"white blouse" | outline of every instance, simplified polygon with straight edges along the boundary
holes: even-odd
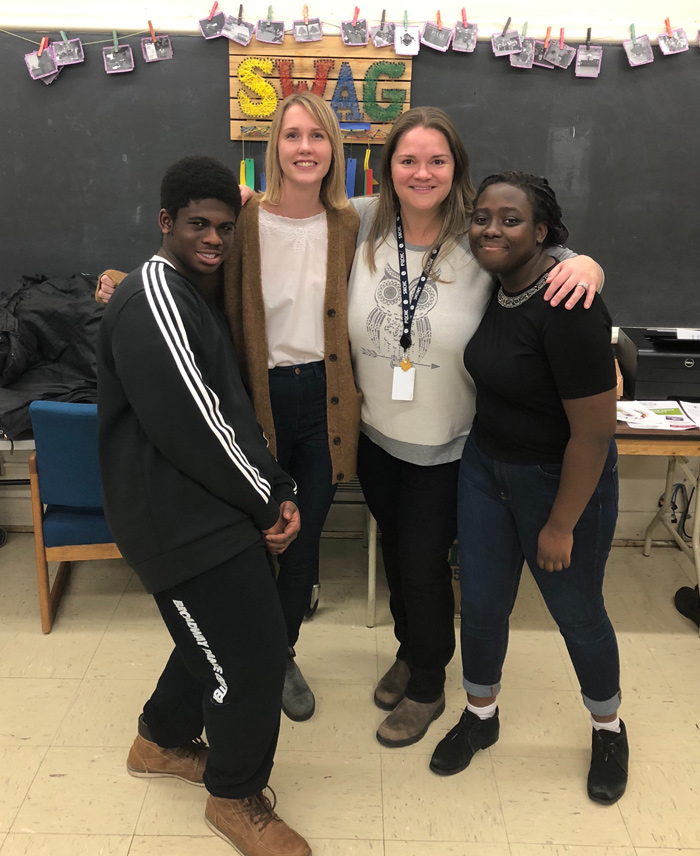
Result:
[[[259,227],[262,286],[266,321],[268,348],[268,367],[296,365],[324,360],[324,339],[323,316],[326,283],[328,230],[325,212],[305,219],[292,219],[268,212],[261,207],[259,211]]]

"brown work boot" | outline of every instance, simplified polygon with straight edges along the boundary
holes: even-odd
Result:
[[[138,726],[138,734],[129,752],[127,760],[127,770],[133,777],[146,778],[173,777],[197,786],[203,786],[203,773],[207,762],[208,748],[200,738],[183,747],[169,748],[161,747],[151,740],[147,725],[141,715]]]
[[[406,662],[397,658],[394,663],[378,682],[374,695],[374,702],[376,706],[385,711],[392,711],[404,697],[410,676],[410,670]]]
[[[311,856],[311,850],[307,842],[275,814],[276,797],[272,789],[268,788],[272,794],[273,802],[262,792],[251,797],[240,799],[229,799],[209,796],[205,811],[205,821],[211,830],[234,847],[244,856]]]
[[[398,748],[411,745],[419,741],[426,733],[430,723],[436,719],[445,711],[445,697],[443,692],[434,703],[423,703],[414,701],[406,697],[402,700],[380,726],[376,734],[378,742],[387,748]]]

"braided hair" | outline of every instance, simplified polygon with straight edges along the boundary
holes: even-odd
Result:
[[[507,184],[520,188],[527,196],[532,208],[534,223],[544,223],[547,227],[547,235],[542,246],[565,245],[570,233],[562,221],[562,212],[555,195],[546,178],[519,171],[503,171],[505,172],[490,175],[481,182],[476,195],[477,200],[488,186],[495,184]]]

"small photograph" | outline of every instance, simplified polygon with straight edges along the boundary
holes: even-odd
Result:
[[[580,45],[577,51],[575,70],[576,77],[595,78],[599,76],[602,62],[603,50],[601,46],[589,45]]]
[[[389,47],[394,45],[395,41],[395,24],[386,22],[381,26],[371,27],[371,35],[373,43],[376,48]]]
[[[689,45],[686,33],[683,28],[676,28],[671,30],[671,36],[666,32],[659,34],[658,39],[659,47],[664,55],[668,55],[683,52],[689,50]]]
[[[474,24],[469,24],[465,27],[460,21],[455,26],[452,44],[453,51],[468,52],[474,52],[477,42],[478,25]]]
[[[222,32],[227,20],[226,15],[222,12],[213,15],[211,18],[205,18],[198,21],[199,25],[200,31],[205,39],[214,39],[222,36]]]
[[[509,56],[510,64],[512,67],[524,69],[532,69],[534,61],[534,56],[535,40],[531,38],[522,39],[522,48],[520,52]]]
[[[42,51],[41,57],[36,50],[25,55],[24,58],[29,73],[32,79],[42,79],[57,73],[58,69],[55,59],[52,45]]]
[[[54,52],[56,64],[60,67],[66,65],[79,63],[84,61],[84,55],[82,43],[78,37],[67,41],[54,41],[51,46]]]
[[[132,50],[129,45],[119,45],[116,49],[112,46],[103,48],[103,57],[105,70],[108,74],[117,73],[129,72],[134,70],[134,59]]]
[[[293,21],[293,32],[295,40],[299,42],[307,42],[318,41],[322,39],[322,26],[320,18],[309,18],[308,23],[303,20],[297,20]]]
[[[568,69],[576,54],[576,48],[565,44],[561,47],[559,43],[551,40],[549,46],[544,55],[544,59],[557,67],[564,69]]]
[[[429,22],[425,24],[421,37],[421,42],[426,45],[437,50],[444,52],[448,50],[452,38],[453,30],[448,28],[440,28],[434,23]]]
[[[628,61],[631,66],[638,66],[650,63],[654,61],[652,45],[647,35],[637,36],[635,40],[629,39],[623,41],[623,46],[627,55]]]
[[[156,37],[155,41],[150,37],[146,37],[141,40],[142,52],[144,59],[147,63],[172,59],[173,57],[173,51],[169,35],[165,35]]]
[[[535,40],[534,45],[533,65],[549,69],[553,69],[554,68],[553,64],[544,59],[546,50],[544,41]]]
[[[251,41],[255,28],[254,24],[241,21],[235,16],[226,16],[226,20],[221,32],[221,35],[243,46],[247,46]]]
[[[48,85],[54,82],[58,77],[62,69],[61,66],[55,73],[50,75],[46,77],[41,78],[41,82]]]
[[[255,31],[256,40],[266,43],[273,44],[283,44],[285,35],[284,30],[284,21],[269,21],[266,19],[260,19],[257,24]]]
[[[397,27],[395,33],[394,50],[397,55],[417,55],[420,50],[420,29],[417,27]]]
[[[521,52],[522,46],[519,31],[512,30],[505,33],[497,33],[493,35],[491,40],[492,44],[493,52],[495,56],[504,56]]]
[[[341,37],[344,44],[349,45],[364,45],[368,44],[369,38],[369,33],[366,19],[358,19],[354,24],[352,20],[341,22]]]

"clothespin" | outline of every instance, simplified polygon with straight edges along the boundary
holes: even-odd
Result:
[[[503,29],[502,34],[504,37],[508,31],[508,27],[510,26],[511,21],[511,17],[509,17]]]
[[[383,8],[382,13],[380,27],[380,31],[382,32],[384,31],[386,14],[386,10],[384,9]]]
[[[268,7],[268,13],[267,22],[268,26],[270,26],[272,21],[272,7],[270,4]]]
[[[404,12],[404,30],[408,31],[408,14],[406,9]]]
[[[563,50],[564,46],[564,32],[565,32],[564,28],[560,28],[559,46],[560,50]]]
[[[242,23],[243,6],[241,3],[239,6],[238,23],[239,27]]]
[[[372,196],[373,186],[373,171],[369,166],[369,162],[371,153],[371,149],[368,145],[365,155],[364,163],[365,183],[365,196]]]
[[[586,45],[586,49],[590,48],[592,30],[593,29],[589,27],[587,30]]]
[[[304,5],[303,10],[303,17],[305,25],[308,26],[308,5]]]
[[[441,13],[439,9],[437,12],[437,26],[439,31],[443,30],[442,29]]]
[[[634,44],[636,44],[636,34],[635,25],[632,23],[630,26],[630,32],[633,45]]]
[[[466,9],[463,7],[461,11],[463,28],[464,27],[466,29],[468,25],[467,22],[467,18]]]
[[[667,17],[665,20],[665,25],[668,36],[671,37],[673,36],[673,33],[670,22],[670,18]]]
[[[154,43],[156,42],[156,37],[154,29],[151,20],[149,20],[148,23],[149,28],[153,44]]]
[[[354,29],[356,26],[360,10],[359,7],[355,6],[354,13],[352,23]]]
[[[43,52],[48,45],[49,40],[47,36],[42,38],[37,54],[38,57],[41,57]]]
[[[211,21],[218,7],[218,0],[215,0],[215,1],[212,7],[208,16],[208,20]]]
[[[60,31],[61,36],[64,43],[67,48],[68,46],[68,39],[67,35],[65,31]]]
[[[115,29],[112,34],[113,38],[113,42],[114,52],[116,53],[118,50],[118,39],[117,32]]]
[[[527,33],[528,23],[529,22],[525,21],[522,28],[521,39],[522,40],[526,39],[525,38]]]
[[[550,41],[551,37],[551,27],[550,25],[547,29],[544,43],[545,49],[546,50],[549,46]]]

